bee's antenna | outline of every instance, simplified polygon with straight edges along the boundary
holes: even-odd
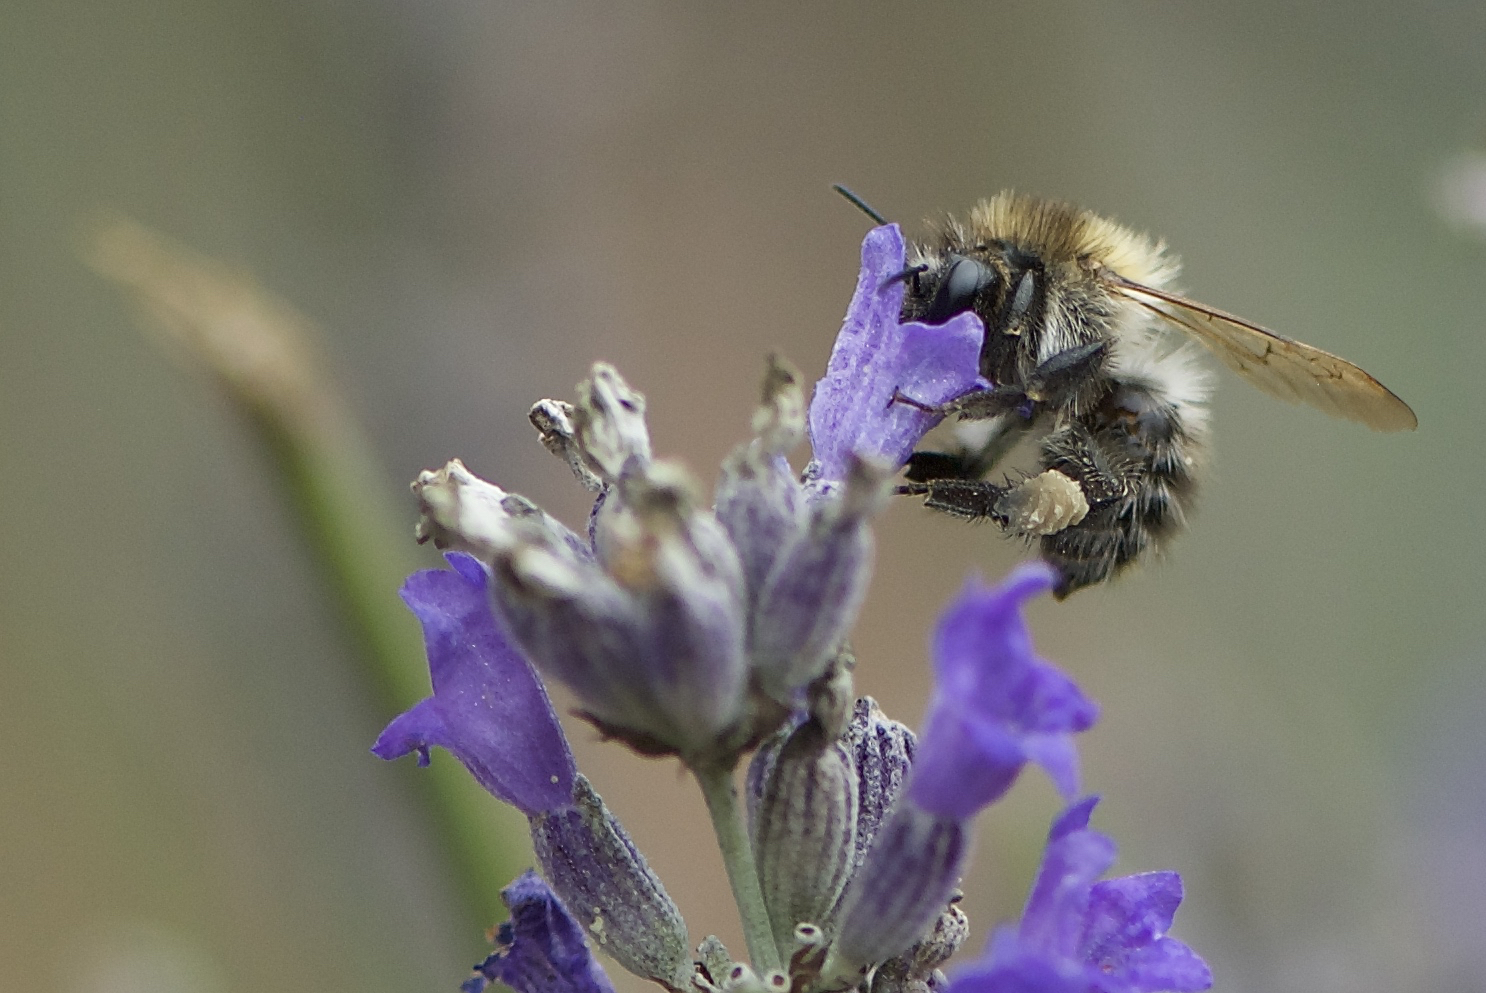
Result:
[[[891,223],[868,204],[859,196],[842,184],[833,184],[831,188],[837,192],[880,225],[886,225]]]

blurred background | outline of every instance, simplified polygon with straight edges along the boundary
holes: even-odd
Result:
[[[366,749],[393,711],[372,691],[255,433],[214,382],[140,333],[124,295],[82,261],[90,223],[118,211],[240,269],[308,315],[323,365],[371,442],[370,497],[391,507],[410,568],[438,561],[413,543],[408,479],[452,457],[579,524],[585,496],[525,423],[531,401],[565,396],[599,357],[648,394],[656,445],[706,475],[746,432],[765,353],[775,347],[818,376],[852,288],[865,219],[828,190],[843,181],[908,228],[1005,187],[1072,200],[1164,237],[1183,255],[1192,295],[1349,357],[1377,375],[1418,411],[1418,433],[1388,437],[1273,401],[1223,373],[1215,405],[1217,463],[1198,518],[1166,564],[1031,613],[1040,646],[1104,705],[1103,720],[1082,742],[1087,788],[1106,795],[1097,823],[1121,842],[1120,872],[1179,868],[1188,886],[1176,932],[1210,959],[1220,991],[1448,991],[1486,988],[1486,538],[1481,527],[1486,353],[1486,7],[1473,0],[1294,4],[630,4],[409,0],[8,0],[0,19],[0,990],[127,993],[453,990],[484,949],[483,927],[424,807],[418,771],[375,761]],[[860,689],[915,724],[929,688],[925,638],[939,608],[973,570],[996,577],[1020,557],[1019,547],[900,502],[881,519],[879,570],[857,633]],[[701,935],[742,946],[699,796],[674,763],[641,760],[571,725],[581,766],[624,819]],[[977,936],[1019,909],[1057,797],[1035,772],[983,820],[966,902]],[[511,821],[467,782],[495,831]]]

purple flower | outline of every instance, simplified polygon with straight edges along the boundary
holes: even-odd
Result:
[[[580,701],[582,715],[606,733],[647,754],[679,754],[693,760],[748,739],[746,727],[745,584],[738,555],[725,530],[696,497],[693,479],[676,464],[651,459],[643,400],[610,366],[595,364],[591,378],[580,385],[577,406],[542,405],[544,414],[568,417],[571,435],[560,434],[561,418],[543,416],[544,443],[573,457],[604,488],[590,520],[591,546],[523,498],[473,476],[456,460],[437,472],[423,472],[413,484],[425,514],[419,534],[475,552],[491,569],[491,594],[505,631],[544,676],[564,683]]]
[[[414,574],[403,587],[402,596],[423,624],[434,694],[391,722],[373,748],[374,753],[389,761],[415,751],[426,765],[430,746],[449,749],[493,795],[527,813],[540,863],[567,905],[590,920],[604,920],[608,949],[621,964],[644,977],[680,984],[691,965],[684,919],[619,823],[575,769],[574,762],[541,683],[519,651],[506,638],[491,609],[486,568],[468,554],[449,553],[452,571],[432,570]]]
[[[864,597],[873,555],[868,521],[881,503],[884,478],[858,461],[831,499],[815,499],[791,474],[784,454],[804,433],[804,402],[797,375],[778,360],[771,366],[753,437],[725,462],[715,510],[703,504],[692,476],[673,462],[652,458],[642,398],[610,366],[596,364],[573,405],[544,400],[532,412],[545,444],[600,490],[586,542],[529,502],[471,474],[458,460],[420,475],[414,485],[424,514],[418,533],[443,546],[470,551],[491,568],[490,591],[503,629],[543,676],[564,683],[578,698],[583,716],[605,733],[648,755],[678,755],[691,766],[735,761],[739,752],[775,729],[835,656]]]
[[[905,288],[898,276],[905,267],[904,241],[897,225],[891,224],[871,230],[862,244],[862,265],[855,292],[830,357],[826,375],[816,385],[809,411],[809,430],[815,462],[808,475],[827,482],[843,480],[853,455],[887,463],[894,470],[903,466],[921,439],[940,419],[908,404],[892,402],[896,391],[921,404],[940,405],[987,383],[978,376],[978,359],[984,332],[982,322],[971,312],[959,314],[942,325],[898,322]]]
[[[528,871],[502,891],[502,898],[511,912],[511,919],[499,927],[496,951],[476,967],[476,975],[461,986],[463,993],[481,993],[490,981],[502,982],[518,993],[613,993],[613,987],[599,963],[593,958],[582,930],[557,897],[535,873]]]
[[[453,569],[416,572],[405,584],[400,594],[423,626],[433,694],[388,724],[372,749],[377,756],[390,760],[417,751],[420,765],[427,765],[431,746],[443,747],[455,755],[491,794],[531,815],[571,804],[576,764],[543,687],[524,657],[506,638],[493,616],[487,592],[489,578],[484,566],[468,554],[450,553],[446,558]]]
[[[1071,735],[1093,725],[1097,709],[1067,677],[1036,656],[1020,610],[1024,600],[1052,589],[1057,578],[1049,565],[1034,563],[1019,567],[997,588],[972,583],[942,617],[935,636],[936,688],[913,755],[911,774],[903,796],[880,828],[844,899],[834,965],[848,970],[903,953],[926,933],[948,902],[968,858],[971,817],[1006,792],[1028,760],[1038,761],[1066,794],[1077,790],[1077,763]]]
[[[1111,838],[1088,828],[1089,817],[1099,798],[1090,796],[1071,805],[1052,825],[1045,854],[1018,928],[999,928],[982,960],[956,976],[950,993],[1194,993],[1212,986],[1211,970],[1188,946],[1166,935],[1183,895],[1180,877],[1176,872],[1154,872],[1097,881],[1114,861],[1116,849]]]
[[[947,817],[966,818],[998,798],[1011,786],[1026,760],[1040,764],[1066,798],[1078,791],[1077,758],[1071,735],[1093,726],[1098,711],[1070,679],[1035,654],[1029,632],[1019,610],[1023,602],[1054,587],[1058,579],[1051,566],[1038,562],[1020,566],[997,588],[971,583],[941,618],[934,639],[936,683],[915,760],[909,795],[920,808]]]

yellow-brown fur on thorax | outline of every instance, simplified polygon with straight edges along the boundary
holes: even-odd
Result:
[[[1165,244],[1094,213],[1071,204],[1003,191],[973,207],[966,222],[950,216],[935,226],[946,247],[964,252],[975,252],[980,246],[1001,242],[1042,259],[1045,264],[1090,263],[1109,268],[1125,278],[1151,286],[1166,287],[1177,277],[1181,265]]]

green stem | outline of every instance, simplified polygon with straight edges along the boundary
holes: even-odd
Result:
[[[772,928],[764,901],[750,841],[748,837],[731,767],[712,767],[704,769],[693,769],[704,796],[740,915],[752,965],[761,974],[782,970],[782,961],[774,942]]]
[[[422,564],[411,552],[411,528],[400,523],[381,495],[390,490],[355,433],[335,440],[306,434],[276,417],[275,412],[249,409],[248,414],[311,555],[338,606],[345,633],[357,648],[362,676],[370,688],[377,714],[371,724],[407,708],[429,693],[422,635],[394,595],[404,578]],[[439,755],[427,769],[408,776],[431,821],[467,916],[488,923],[508,915],[499,895],[501,888],[524,869],[531,859],[524,818],[475,787],[462,766]]]
[[[378,714],[366,722],[367,731],[428,694],[428,676],[418,624],[399,603],[395,591],[421,561],[412,552],[411,511],[395,506],[390,495],[398,490],[384,477],[354,416],[312,354],[316,335],[302,316],[246,278],[132,222],[118,218],[97,228],[86,253],[94,268],[126,289],[141,307],[144,326],[211,374],[222,392],[244,416],[266,453],[268,470],[289,503],[307,549],[337,601],[346,634],[354,644]],[[501,887],[531,861],[524,818],[479,790],[458,763],[440,759],[416,782],[469,915],[488,922],[507,915],[499,896]]]

